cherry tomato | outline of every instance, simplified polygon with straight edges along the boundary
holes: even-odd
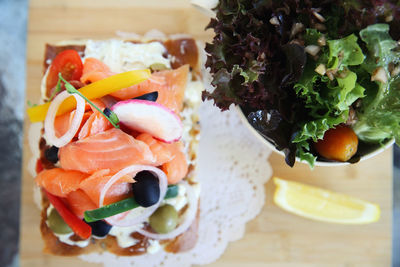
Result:
[[[46,93],[48,97],[50,97],[52,88],[56,87],[58,80],[58,74],[61,73],[64,78],[68,81],[73,80],[79,80],[82,74],[83,66],[82,61],[77,51],[69,49],[70,50],[65,50],[59,53],[53,60],[49,68],[49,72],[47,77],[46,86],[47,91]]]
[[[353,130],[349,127],[344,125],[340,125],[333,129],[330,129],[325,132],[323,139],[314,144],[314,146],[319,155],[327,159],[329,159],[344,162],[350,159],[357,151],[358,143],[358,139],[356,135]]]

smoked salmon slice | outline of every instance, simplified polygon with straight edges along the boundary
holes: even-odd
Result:
[[[154,166],[162,166],[162,170],[166,173],[169,184],[174,184],[186,177],[188,171],[188,167],[187,160],[185,155],[182,151],[182,143],[178,142],[170,144],[164,143],[155,139],[149,134],[144,133],[137,136],[136,139],[145,142],[149,147],[155,157],[156,163],[155,161]]]
[[[100,170],[92,175],[88,178],[83,181],[80,186],[83,191],[87,194],[97,207],[99,207],[100,194],[105,185],[110,179],[113,175],[106,175],[109,174],[109,170]],[[134,181],[132,177],[127,176],[122,178],[115,183],[111,187],[107,192],[104,199],[104,205],[110,204],[127,198],[132,196],[131,183]]]
[[[186,156],[180,149],[176,149],[174,152],[174,158],[170,161],[163,164],[161,169],[164,171],[167,176],[168,183],[171,184],[175,184],[182,180],[184,178],[185,178],[188,172],[188,166],[186,158]]]
[[[54,125],[55,134],[58,138],[64,135],[68,130],[70,126],[71,116],[73,117],[75,111],[71,111],[73,112],[66,113],[55,118]]]
[[[76,136],[79,140],[87,137],[104,131],[113,128],[111,124],[98,110],[87,104],[88,111],[85,112],[82,120],[81,125],[77,132]],[[56,117],[54,125],[56,136],[60,137],[65,134],[68,130],[75,114],[75,111],[70,112]],[[91,101],[98,107],[103,111],[106,106],[100,99],[95,99]]]
[[[85,84],[89,84],[96,81],[101,80],[113,75],[115,73],[111,72],[111,71],[109,67],[101,61],[95,58],[86,58],[84,63],[83,65],[83,69],[81,78],[81,82]]]
[[[131,136],[116,128],[112,128],[112,129],[96,134],[75,142],[72,142],[65,146],[60,148],[59,155],[60,163],[62,168],[68,170],[75,170],[87,173],[93,173],[99,170],[105,169],[109,169],[111,173],[115,173],[127,166],[135,164],[153,165],[155,161],[154,156],[146,143],[135,139]]]
[[[189,65],[184,65],[177,69],[173,70],[166,70],[153,73],[149,79],[141,83],[118,91],[111,94],[110,95],[120,100],[125,100],[143,95],[151,92],[158,91],[158,96],[157,103],[161,104],[177,113],[181,111],[183,103],[184,95],[188,79],[189,69]],[[84,63],[83,69],[83,73],[81,78],[81,82],[86,83],[91,83],[108,77],[114,74],[114,73],[110,71],[109,67],[99,60],[92,58],[87,58]]]
[[[86,119],[86,120],[82,127],[79,131],[78,138],[80,140],[92,135],[102,132],[109,129],[113,127],[109,121],[96,109],[94,107],[90,106],[92,110],[92,112],[88,119]],[[104,110],[106,107],[104,103],[100,100],[99,99],[95,99],[91,101],[101,110]]]
[[[78,190],[70,192],[66,197],[65,201],[72,212],[80,218],[84,218],[84,212],[88,210],[92,210],[97,208],[99,207],[95,204],[93,202],[89,197],[83,190],[79,189]]]
[[[154,166],[159,166],[167,162],[172,160],[175,156],[174,154],[178,147],[179,147],[179,143],[174,143],[170,144],[159,141],[154,138],[150,134],[146,133],[142,133],[136,137],[136,139],[142,141],[148,145],[153,154],[155,158],[155,161]]]
[[[72,121],[75,114],[75,110],[73,111],[56,117],[54,124],[55,134],[58,138],[62,136],[67,132],[70,127]],[[80,131],[85,123],[89,118],[93,112],[92,111],[88,111],[84,113],[84,114],[80,127],[77,132],[76,137]]]
[[[183,103],[184,95],[188,79],[189,65],[185,65],[175,70],[166,70],[158,72],[153,73],[151,77],[147,80],[139,84],[118,91],[111,94],[111,96],[121,100],[124,100],[137,97],[151,92],[158,91],[158,96],[157,103],[161,104],[177,113],[177,114],[181,111]]]
[[[50,193],[57,196],[61,197],[65,197],[71,192],[77,190],[80,186],[81,181],[82,181],[89,176],[84,173],[77,171],[70,170],[70,171],[59,168],[50,169],[44,170],[38,174],[35,180],[37,184],[45,189]]]

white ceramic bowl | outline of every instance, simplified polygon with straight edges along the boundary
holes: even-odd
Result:
[[[379,145],[380,144],[367,146],[365,147],[359,148],[359,155],[361,153],[360,162],[366,160],[375,156],[379,154],[393,145],[396,140],[392,139],[385,142],[383,146]],[[285,156],[283,152],[276,149],[276,147],[263,137],[251,126],[246,117],[239,106],[234,106],[239,116],[242,121],[247,127],[252,134],[256,136],[265,146],[276,152],[280,154],[284,157]],[[352,163],[344,162],[340,162],[318,161],[315,162],[315,166],[342,166],[347,165]],[[306,163],[297,158],[296,156],[296,162],[301,162]]]

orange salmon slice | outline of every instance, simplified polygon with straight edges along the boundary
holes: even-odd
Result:
[[[74,214],[78,216],[79,218],[83,218],[84,216],[84,212],[88,210],[92,210],[98,208],[98,207],[89,197],[85,192],[80,189],[78,189],[78,190],[70,192],[65,199],[68,206]]]
[[[149,79],[141,83],[118,91],[110,95],[120,100],[125,100],[143,95],[152,92],[157,91],[159,95],[158,96],[157,103],[161,104],[177,113],[179,113],[182,108],[184,95],[188,79],[189,69],[189,65],[185,65],[173,70],[166,70],[153,73]],[[80,81],[86,84],[100,80],[115,74],[109,69],[109,67],[99,60],[92,58],[87,58],[84,62],[83,73]]]
[[[168,183],[171,184],[175,184],[182,180],[184,178],[185,178],[188,172],[188,166],[186,158],[186,155],[180,150],[178,150],[174,152],[175,157],[170,161],[163,164],[161,169],[164,171],[167,176]]]
[[[145,142],[149,147],[155,157],[156,161],[155,166],[162,166],[162,170],[166,173],[169,184],[174,184],[186,177],[188,170],[188,166],[186,156],[182,151],[182,143],[178,142],[170,144],[164,143],[155,139],[149,134],[143,133],[136,137],[136,139]]]
[[[81,188],[99,208],[100,195],[102,190],[106,184],[110,179],[113,175],[106,175],[110,172],[107,170],[100,170],[92,175],[81,183]],[[131,183],[134,181],[132,177],[126,176],[119,180],[114,184],[111,187],[107,192],[104,199],[104,205],[110,204],[127,198],[132,196]]]
[[[174,143],[170,144],[159,141],[152,137],[150,134],[146,133],[142,133],[136,137],[136,139],[142,141],[148,145],[153,154],[155,158],[155,161],[154,166],[159,166],[173,159],[174,157],[174,153],[176,149],[175,147],[179,144],[178,143]]]
[[[187,64],[175,70],[166,70],[158,72],[153,73],[151,77],[147,80],[139,84],[118,91],[111,94],[111,96],[118,98],[116,99],[124,100],[140,96],[149,93],[156,91],[158,92],[158,96],[157,103],[161,104],[177,113],[179,113],[182,108],[184,95],[188,79],[189,67]]]
[[[56,137],[60,138],[62,136],[67,132],[70,127],[72,120],[73,120],[73,116],[75,116],[75,110],[65,114],[59,116],[55,118],[54,126]],[[86,122],[92,114],[93,113],[92,111],[88,111],[84,113],[82,121],[80,126],[77,132],[76,136],[78,136],[78,132],[79,133]]]
[[[92,113],[89,117],[85,122],[81,128],[78,135],[78,139],[80,140],[92,135],[105,131],[113,127],[109,121],[96,109],[94,107],[90,106],[92,110]],[[106,106],[102,101],[98,99],[94,99],[93,101],[92,99],[93,104],[97,106],[100,110],[105,110]]]
[[[135,139],[131,136],[116,128],[112,128],[112,129],[96,134],[75,142],[70,143],[65,146],[60,148],[59,156],[61,167],[66,170],[75,170],[87,173],[93,173],[99,170],[109,169],[111,173],[115,173],[124,168],[130,165],[136,164],[153,165],[155,161],[154,156],[146,143]]]
[[[110,70],[108,66],[101,61],[95,58],[86,58],[84,63],[83,65],[83,69],[81,78],[81,82],[85,84],[89,84],[106,78],[113,75],[114,73]]]
[[[60,168],[55,168],[53,169],[44,170],[38,174],[35,180],[38,185],[43,188],[50,193],[57,196],[61,197],[65,197],[71,192],[77,190],[80,186],[81,181],[82,181],[89,176],[84,173],[77,171],[73,171],[64,170]]]

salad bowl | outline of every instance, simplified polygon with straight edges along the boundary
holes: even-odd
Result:
[[[296,161],[307,161],[312,168],[315,164],[340,165],[357,162],[371,157],[384,150],[400,137],[400,45],[397,41],[400,37],[399,27],[400,5],[392,1],[363,1],[357,4],[351,1],[340,0],[323,2],[313,1],[288,0],[282,1],[241,2],[220,1],[216,9],[216,18],[212,19],[208,27],[214,29],[215,35],[213,42],[205,46],[208,56],[206,64],[213,78],[212,83],[215,90],[203,93],[203,99],[212,100],[223,112],[233,104],[239,106],[250,125],[262,136],[284,153],[286,163],[292,167]]]
[[[363,143],[358,147],[358,151],[357,153],[359,157],[357,163],[374,157],[378,155],[387,149],[388,149],[395,143],[395,139],[390,139],[381,144],[367,144]],[[242,122],[248,129],[266,148],[271,150],[285,157],[284,152],[279,150],[269,141],[260,134],[248,121],[240,106],[235,106],[235,110],[239,117]],[[335,167],[339,166],[343,166],[353,164],[349,162],[345,162],[329,161],[325,159],[318,158],[313,166]],[[307,163],[296,156],[296,162]]]

